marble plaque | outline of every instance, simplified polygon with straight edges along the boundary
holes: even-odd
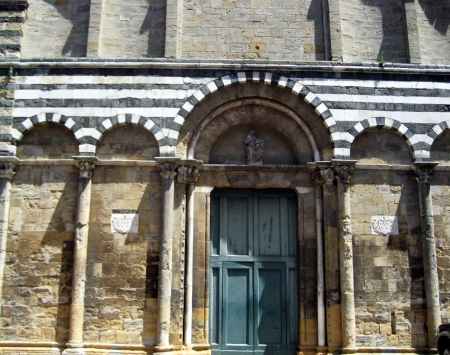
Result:
[[[138,211],[132,210],[113,210],[111,217],[111,233],[129,234],[130,233],[138,233],[138,228],[139,218]]]
[[[388,235],[386,234],[394,235],[398,235],[398,218],[395,216],[372,216],[371,220],[372,230],[372,234],[379,235]]]

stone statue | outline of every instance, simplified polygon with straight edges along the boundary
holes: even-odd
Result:
[[[264,143],[263,139],[258,139],[255,135],[255,130],[251,129],[245,139],[245,143],[247,156],[247,164],[250,165],[258,165],[256,166],[262,165],[262,150]]]

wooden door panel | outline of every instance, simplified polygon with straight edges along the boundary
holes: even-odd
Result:
[[[234,263],[225,263],[223,268],[224,276],[223,302],[224,316],[224,346],[253,347],[253,301],[253,292],[252,287],[253,283],[252,270],[251,265],[241,265]]]
[[[248,218],[248,197],[228,196],[224,201],[226,204],[226,208],[224,208],[226,216],[224,214],[222,217],[226,222],[226,226],[224,226],[223,234],[226,238],[227,244],[226,255],[249,255]]]
[[[297,216],[296,197],[291,191],[267,190],[239,190],[226,189],[214,191],[211,197],[211,257],[210,328],[211,347],[213,355],[247,355],[266,354],[295,355],[298,341],[297,238]]]
[[[277,196],[263,196],[261,197],[257,197],[255,202],[256,204],[255,209],[257,214],[254,222],[255,226],[254,229],[257,234],[255,237],[255,244],[258,244],[258,251],[257,255],[264,256],[281,256],[282,245],[288,237],[286,233],[282,233],[280,226],[280,198]]]
[[[256,334],[257,336],[255,346],[268,345],[286,345],[286,301],[284,276],[285,264],[273,264],[255,264],[255,292],[258,303],[255,310],[256,314],[255,320]]]

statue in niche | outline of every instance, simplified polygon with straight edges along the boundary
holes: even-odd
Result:
[[[262,153],[264,142],[262,139],[258,139],[255,135],[255,130],[251,129],[245,139],[245,143],[247,156],[247,164],[250,165],[258,166],[262,165]]]

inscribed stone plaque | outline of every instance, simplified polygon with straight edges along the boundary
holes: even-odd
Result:
[[[381,235],[385,235],[389,234],[394,235],[398,235],[398,218],[395,216],[372,216],[371,220],[372,230],[372,234]]]
[[[123,234],[134,233],[138,233],[138,228],[139,216],[137,210],[113,210],[111,217],[111,233],[119,233]]]

